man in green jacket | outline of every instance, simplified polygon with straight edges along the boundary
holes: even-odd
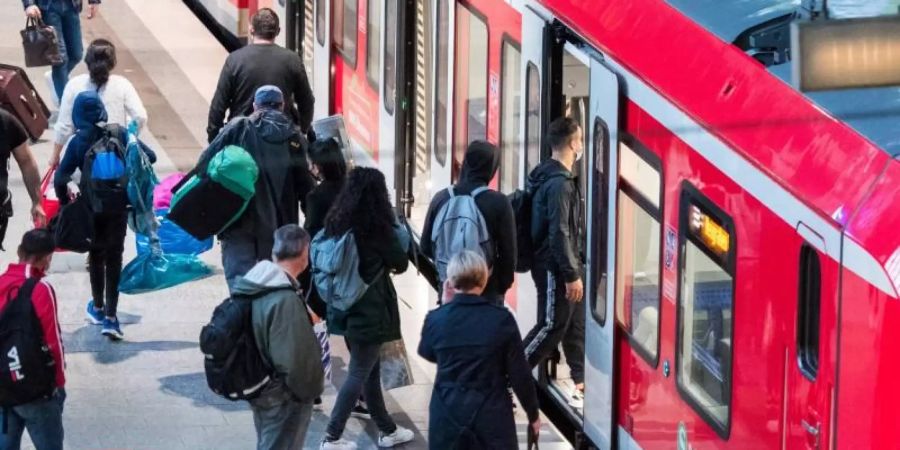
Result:
[[[299,295],[297,277],[307,268],[310,238],[307,232],[297,225],[289,224],[275,230],[272,261],[261,261],[235,283],[235,294],[254,298],[252,308],[252,327],[257,346],[264,360],[272,367],[274,380],[268,384],[259,397],[250,402],[258,438],[258,449],[298,449],[303,447],[312,412],[314,399],[323,393],[324,374],[321,359],[321,349],[315,336],[305,303]]]

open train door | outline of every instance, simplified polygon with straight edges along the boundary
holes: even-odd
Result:
[[[315,98],[314,119],[320,119],[329,116],[331,109],[330,81],[331,77],[331,0],[315,0],[314,10],[315,16],[315,39],[313,54],[313,76],[312,85]]]
[[[434,76],[433,123],[433,136],[431,160],[431,194],[442,188],[451,184],[453,162],[452,151],[453,110],[454,94],[453,86],[455,62],[455,35],[456,25],[455,20],[456,2],[449,0],[437,0],[434,9],[434,31],[436,35],[434,41],[434,53],[432,72]]]
[[[618,77],[600,61],[592,56],[590,64],[590,97],[591,143],[585,154],[590,155],[588,184],[591,188],[587,200],[587,215],[591,232],[588,237],[586,295],[584,305],[587,309],[585,323],[586,337],[585,354],[586,358],[585,377],[584,430],[590,440],[601,449],[612,448],[615,427],[614,410],[615,389],[614,370],[615,353],[614,284],[608,280],[614,280],[616,215],[616,193],[617,167],[618,117],[620,109],[620,92]]]

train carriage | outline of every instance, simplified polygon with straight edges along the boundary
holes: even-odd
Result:
[[[465,145],[473,139],[487,139],[503,148],[503,161],[494,187],[508,193],[523,185],[528,172],[549,154],[542,136],[551,119],[566,114],[578,119],[585,131],[586,153],[577,170],[586,206],[585,332],[586,396],[583,408],[568,407],[569,373],[566,363],[553,361],[535,371],[546,409],[579,448],[900,448],[900,429],[892,423],[900,389],[892,382],[891,344],[898,341],[900,314],[900,215],[897,211],[900,140],[893,124],[900,109],[900,90],[893,88],[804,94],[791,87],[787,24],[811,12],[790,0],[645,0],[611,1],[539,0],[287,0],[286,44],[303,55],[314,86],[317,118],[340,112],[345,117],[356,163],[377,166],[387,174],[394,199],[420,226],[431,195],[455,180]],[[507,301],[525,333],[538,315],[531,279],[522,274]],[[885,12],[896,4],[879,0],[858,5],[835,1],[841,14]]]

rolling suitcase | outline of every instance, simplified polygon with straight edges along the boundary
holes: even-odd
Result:
[[[36,141],[49,126],[49,110],[36,91],[23,70],[15,66],[0,64],[0,106],[7,110],[18,118],[25,127],[31,139]]]

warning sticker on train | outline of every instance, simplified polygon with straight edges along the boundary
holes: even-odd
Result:
[[[677,237],[676,232],[671,226],[667,226],[665,238],[665,266],[666,270],[673,270],[673,264],[677,247]]]

